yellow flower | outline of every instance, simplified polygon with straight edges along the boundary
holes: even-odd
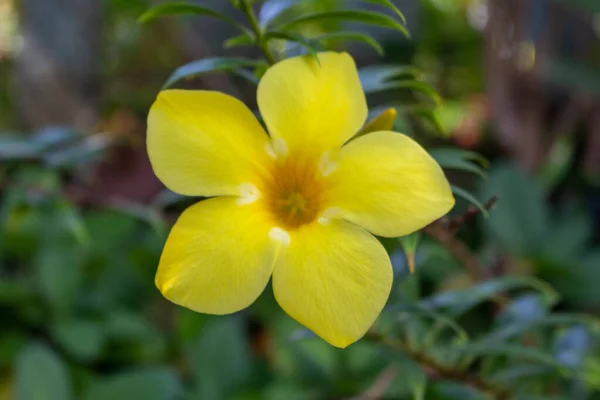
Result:
[[[239,100],[219,92],[171,90],[161,92],[149,113],[147,146],[154,172],[168,188],[183,195],[212,197],[186,209],[174,226],[165,245],[156,276],[156,284],[165,297],[175,303],[203,313],[228,315],[252,304],[265,288],[271,276],[275,298],[288,314],[334,346],[345,347],[362,337],[380,313],[388,297],[393,279],[391,265],[385,249],[372,234],[387,237],[402,236],[418,230],[448,212],[455,203],[450,188],[441,169],[425,150],[407,136],[387,131],[369,133],[351,140],[364,124],[367,116],[367,106],[353,59],[346,53],[319,53],[320,65],[308,56],[286,59],[267,70],[258,87],[258,105],[270,136],[262,127],[249,109]]]

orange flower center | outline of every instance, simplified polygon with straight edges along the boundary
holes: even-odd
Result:
[[[263,191],[265,195],[268,208],[276,221],[283,229],[291,230],[314,221],[322,211],[324,202],[323,177],[318,167],[318,163],[313,160],[291,155],[275,161],[269,177],[265,179]]]

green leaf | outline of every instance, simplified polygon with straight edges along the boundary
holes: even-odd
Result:
[[[419,231],[399,238],[401,244],[407,259],[408,266],[411,273],[414,273],[415,269],[415,256],[420,237]]]
[[[228,39],[223,43],[223,48],[228,49],[241,46],[246,46],[254,44],[255,38],[251,35],[250,35],[246,33],[240,35],[232,37]]]
[[[359,69],[359,76],[364,92],[369,94],[383,90],[390,81],[403,78],[408,79],[416,79],[420,74],[416,67],[410,66],[376,65]]]
[[[464,171],[471,172],[485,179],[487,176],[486,172],[479,166],[469,161],[477,161],[486,168],[490,163],[482,156],[477,153],[456,148],[437,148],[429,151],[430,155],[438,162],[442,168],[459,170]]]
[[[315,42],[319,43],[331,41],[356,41],[361,42],[370,46],[380,55],[384,55],[384,50],[380,43],[376,39],[370,35],[361,33],[348,31],[348,32],[343,31],[341,32],[334,32],[326,34],[321,35],[310,39],[310,42]]]
[[[507,357],[520,360],[524,360],[551,367],[564,371],[565,369],[552,355],[542,349],[514,344],[507,344],[495,343],[493,344],[483,344],[476,346],[469,346],[469,348],[465,350],[468,355],[472,357],[497,356]]]
[[[414,91],[422,94],[428,97],[435,102],[436,105],[439,105],[443,102],[440,96],[437,92],[431,85],[426,82],[417,80],[410,80],[406,79],[408,80],[391,81],[381,86],[379,90],[384,90],[405,89]]]
[[[530,379],[534,377],[538,377],[547,375],[553,372],[553,368],[543,365],[526,365],[522,366],[514,366],[495,372],[489,377],[489,382],[497,384],[513,384],[519,380],[524,379]]]
[[[275,1],[267,1],[263,6],[266,11],[261,10],[260,19],[261,26],[274,25],[293,17],[302,15],[307,13],[319,11],[326,11],[343,10],[347,5],[343,2],[320,0],[286,1],[277,0]],[[360,0],[363,2],[377,4],[385,7],[394,11],[401,20],[402,24],[406,25],[406,19],[402,12],[395,6],[391,0]]]
[[[59,322],[53,326],[52,331],[53,336],[68,354],[80,361],[92,361],[98,358],[103,348],[105,338],[101,326],[96,322],[84,320],[68,320]]]
[[[80,212],[67,198],[60,200],[56,206],[58,215],[57,216],[58,220],[57,223],[64,226],[64,228],[70,232],[80,245],[87,246],[90,244],[91,238],[89,233],[82,219]]]
[[[245,336],[243,322],[238,315],[222,317],[214,319],[204,327],[199,338],[187,351],[195,376],[201,385],[199,389],[198,398],[210,398],[215,394],[225,397],[248,379],[252,370],[250,350]]]
[[[392,10],[399,16],[402,21],[402,22],[405,26],[407,22],[405,17],[401,11],[395,6],[391,0],[363,0],[363,1],[381,5],[386,7]]]
[[[453,185],[451,185],[451,189],[453,193],[457,196],[462,198],[476,206],[486,218],[490,215],[482,203],[470,193],[464,189]]]
[[[380,12],[362,11],[346,10],[348,11],[330,11],[318,12],[303,16],[301,16],[278,27],[277,30],[284,31],[291,29],[303,24],[324,21],[348,21],[367,24],[387,28],[398,30],[407,37],[410,37],[408,30],[394,19]]]
[[[65,315],[69,314],[72,310],[78,297],[79,291],[82,281],[82,265],[85,255],[84,250],[76,246],[72,246],[71,242],[61,243],[53,243],[52,241],[42,248],[34,265],[36,282],[43,298],[56,314]]]
[[[448,133],[444,131],[444,128],[440,122],[435,110],[430,107],[422,106],[406,106],[402,107],[402,111],[410,115],[416,116],[422,119],[430,124],[435,130],[439,134],[446,137]]]
[[[308,50],[309,53],[316,62],[320,65],[320,62],[318,57],[317,52],[312,43],[305,38],[299,35],[284,32],[276,31],[268,31],[264,37],[266,42],[272,39],[279,39],[298,43]]]
[[[163,90],[184,79],[190,79],[206,73],[221,71],[232,71],[248,67],[256,67],[264,65],[264,62],[251,59],[241,58],[217,57],[212,58],[207,58],[191,62],[180,67],[175,70],[163,86]]]
[[[545,199],[545,193],[536,180],[519,170],[516,166],[508,164],[497,164],[489,171],[489,177],[484,183],[484,187],[480,196],[484,198],[490,198],[497,195],[499,199],[497,205],[484,226],[492,238],[496,240],[503,249],[509,251],[512,255],[527,256],[535,256],[543,245],[551,230],[550,217],[550,211]]]
[[[455,291],[438,294],[420,301],[418,306],[433,310],[440,309],[446,310],[449,315],[458,316],[463,314],[479,304],[483,302],[491,299],[501,293],[517,289],[530,288],[536,290],[543,298],[547,304],[555,304],[558,297],[556,291],[549,285],[545,282],[535,278],[529,277],[506,276],[505,277],[493,279],[474,286],[466,290]]]
[[[172,2],[155,5],[145,12],[138,18],[138,22],[143,23],[147,23],[154,20],[159,17],[165,16],[182,15],[197,15],[206,16],[218,19],[224,22],[231,24],[249,35],[253,35],[250,30],[233,19],[221,13],[205,7],[196,4],[181,2]]]
[[[182,391],[182,386],[176,373],[172,370],[168,368],[150,368],[146,369],[140,369],[114,375],[107,379],[93,383],[85,393],[83,397],[84,400],[129,400],[133,399],[156,400],[168,400],[180,398]]]
[[[71,380],[66,367],[64,363],[55,352],[42,343],[33,342],[29,344],[22,349],[17,358],[15,368],[15,398],[21,400],[67,400],[72,398],[72,393]]]

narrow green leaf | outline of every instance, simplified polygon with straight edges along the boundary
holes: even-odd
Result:
[[[435,129],[437,133],[443,136],[447,135],[436,114],[434,109],[429,106],[419,106],[405,106],[401,109],[407,114],[416,116],[422,119],[430,124]]]
[[[415,79],[419,76],[419,72],[415,67],[403,65],[399,66],[391,65],[379,65],[375,66],[364,67],[359,70],[359,77],[365,93],[370,94],[381,90],[389,82],[395,79],[405,78],[408,79]]]
[[[71,381],[65,364],[55,352],[42,343],[31,343],[24,348],[17,357],[15,369],[15,399],[24,400],[68,400],[72,398],[72,394]]]
[[[419,306],[431,309],[446,309],[448,314],[456,317],[463,314],[477,305],[492,298],[501,293],[517,289],[528,288],[534,289],[542,296],[547,304],[555,304],[558,296],[555,290],[547,283],[538,279],[530,277],[508,276],[487,281],[465,290],[447,292],[435,295],[420,301]]]
[[[477,161],[484,166],[490,163],[482,156],[477,153],[456,148],[437,148],[429,151],[431,156],[435,159],[442,168],[449,169],[453,169],[471,172],[485,179],[487,176],[486,172],[479,166],[469,161]]]
[[[251,59],[241,58],[213,57],[215,58],[207,58],[191,62],[176,69],[167,80],[163,87],[165,89],[184,79],[190,79],[205,73],[221,71],[231,71],[246,67],[255,67],[264,65],[264,62]]]
[[[384,50],[380,43],[376,39],[370,35],[356,32],[343,32],[334,32],[318,36],[311,39],[311,42],[316,42],[320,43],[330,41],[340,40],[341,41],[356,41],[364,43],[370,46],[380,55],[384,55]]]
[[[426,82],[417,80],[402,80],[389,82],[381,86],[380,90],[403,89],[407,89],[415,91],[423,94],[430,98],[439,106],[442,102],[441,97],[437,92],[431,85]]]
[[[363,1],[381,5],[388,8],[392,10],[399,16],[402,21],[402,22],[405,26],[407,22],[405,17],[403,13],[395,6],[391,0],[365,0]]]
[[[320,63],[317,52],[312,43],[305,38],[301,36],[286,32],[276,31],[270,31],[265,34],[264,38],[267,42],[272,39],[279,39],[294,42],[299,44],[306,48],[315,61],[320,65]]]
[[[495,372],[489,377],[489,382],[497,384],[514,384],[517,380],[548,375],[549,373],[553,372],[553,369],[547,366],[533,365],[527,365],[523,366],[514,366]]]
[[[570,326],[581,325],[586,326],[593,330],[596,334],[600,332],[600,321],[592,316],[573,314],[553,314],[546,317],[518,324],[513,324],[493,331],[474,343],[475,346],[480,345],[498,343],[515,338],[524,333],[539,328],[557,326]]]
[[[539,364],[544,365],[565,371],[566,369],[551,355],[539,348],[527,347],[521,345],[509,344],[502,344],[494,343],[492,346],[471,346],[467,350],[467,354],[474,357],[493,356],[500,356],[531,361]]]
[[[165,16],[182,15],[195,15],[206,16],[218,19],[234,26],[246,33],[251,33],[250,30],[233,19],[221,13],[205,7],[196,4],[181,2],[171,2],[155,5],[142,14],[138,19],[138,23],[147,23],[154,20],[159,17]]]
[[[451,185],[452,192],[459,197],[463,198],[477,207],[486,218],[490,215],[481,202],[470,193],[464,189],[453,185]]]
[[[343,10],[347,5],[342,2],[331,1],[321,0],[305,0],[296,2],[292,1],[271,0],[264,3],[263,8],[266,12],[261,11],[260,20],[260,26],[275,25],[293,17],[305,15],[308,12],[323,11],[328,8],[329,11],[334,11]],[[406,19],[402,12],[389,0],[360,0],[363,2],[377,4],[392,10],[396,13],[401,20],[402,24],[406,25]]]
[[[239,77],[244,79],[255,86],[258,86],[258,84],[260,80],[256,73],[256,71],[254,72],[244,69],[240,69],[232,71],[233,74]]]
[[[394,19],[380,12],[362,11],[348,10],[346,11],[330,11],[318,12],[303,16],[297,18],[278,27],[278,31],[285,31],[306,23],[335,20],[340,21],[348,21],[367,24],[387,28],[398,30],[407,37],[410,37],[408,30]]]
[[[225,49],[235,48],[234,47],[246,46],[254,44],[255,37],[247,33],[243,33],[243,34],[232,37],[228,39],[222,44]]]

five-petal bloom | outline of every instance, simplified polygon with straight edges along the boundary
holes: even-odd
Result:
[[[219,92],[170,90],[161,92],[150,111],[148,119],[148,151],[154,171],[167,187],[180,194],[212,197],[187,209],[174,226],[165,245],[156,276],[156,284],[165,297],[178,304],[202,313],[229,314],[249,306],[263,291],[272,275],[275,298],[288,314],[334,346],[344,347],[358,340],[374,322],[387,300],[393,279],[391,264],[384,248],[372,234],[388,237],[402,236],[418,230],[448,212],[455,203],[450,188],[440,166],[413,140],[401,134],[387,131],[374,132],[352,139],[365,123],[368,109],[355,64],[348,53],[319,53],[319,63],[307,56],[286,59],[267,70],[258,87],[258,105],[270,136],[262,127],[249,109],[239,100]]]

